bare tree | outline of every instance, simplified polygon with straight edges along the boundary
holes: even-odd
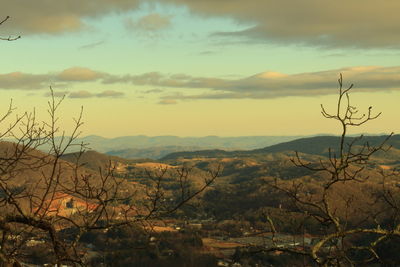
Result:
[[[297,152],[291,161],[298,167],[307,169],[320,177],[313,185],[318,188],[313,194],[309,193],[306,184],[300,180],[288,182],[276,179],[272,186],[277,190],[285,194],[292,206],[293,211],[302,214],[303,218],[300,228],[304,229],[304,225],[311,221],[319,227],[312,232],[313,240],[308,246],[296,247],[284,247],[274,241],[274,236],[279,232],[279,227],[267,213],[266,215],[272,234],[273,246],[251,251],[258,252],[281,251],[305,257],[309,263],[321,266],[354,266],[360,264],[364,265],[370,263],[384,263],[384,259],[380,255],[378,247],[395,236],[400,236],[398,189],[394,186],[393,179],[398,176],[396,170],[386,172],[372,163],[371,158],[378,153],[385,152],[391,147],[387,144],[393,133],[384,138],[380,143],[372,144],[364,140],[363,136],[352,138],[347,137],[349,128],[360,126],[379,117],[382,113],[374,114],[370,106],[366,112],[361,113],[358,108],[352,105],[349,93],[353,87],[352,83],[349,87],[344,89],[342,75],[338,78],[339,92],[336,108],[332,114],[321,104],[321,112],[324,117],[339,122],[342,130],[337,148],[329,148],[328,157],[323,157],[317,162],[308,162],[303,159],[301,154]],[[353,193],[352,188],[359,188],[361,195]],[[362,209],[360,203],[368,207]]]
[[[7,41],[14,41],[22,37],[20,36],[10,36],[6,37],[0,37],[0,40]],[[6,22],[6,21],[10,19],[10,16],[6,16],[3,20],[0,21],[0,26]]]
[[[32,248],[39,244],[44,254],[48,254],[49,262],[58,265],[65,263],[75,266],[86,265],[85,253],[81,243],[81,238],[85,233],[98,230],[106,231],[118,227],[151,225],[151,221],[170,215],[182,206],[205,190],[219,175],[219,169],[210,172],[208,177],[204,179],[204,185],[194,189],[190,187],[189,171],[185,168],[177,169],[176,178],[180,185],[179,191],[169,198],[173,201],[165,202],[165,194],[162,184],[166,168],[152,178],[157,182],[154,188],[148,188],[130,183],[124,179],[115,177],[115,167],[112,163],[97,172],[83,168],[80,159],[86,148],[86,144],[76,142],[77,137],[81,134],[83,107],[74,120],[74,126],[68,134],[62,127],[58,114],[63,98],[57,100],[51,88],[51,96],[47,109],[48,118],[42,121],[38,119],[35,110],[14,116],[16,109],[11,102],[4,114],[0,119],[0,266],[20,266],[32,257]],[[79,151],[75,164],[61,159],[72,148]],[[17,40],[21,36],[13,37],[0,37],[0,40],[11,41]],[[7,16],[0,23],[4,23],[11,17]],[[140,200],[138,195],[145,196]]]
[[[79,135],[82,124],[82,110],[74,120],[75,126],[69,134],[62,130],[57,114],[62,100],[57,100],[53,94],[48,104],[48,121],[38,121],[35,112],[23,114],[14,118],[11,117],[15,110],[11,103],[0,122],[3,127],[0,138],[8,140],[0,142],[0,261],[3,266],[16,265],[29,259],[29,248],[33,242],[42,242],[45,250],[50,253],[49,261],[59,264],[66,263],[73,265],[85,265],[85,258],[80,241],[82,235],[90,231],[105,230],[115,227],[151,224],[152,220],[170,215],[184,204],[205,190],[219,174],[219,170],[212,171],[204,181],[204,185],[194,190],[188,186],[190,171],[184,168],[177,170],[177,180],[180,184],[179,192],[173,195],[173,201],[164,202],[165,194],[162,184],[166,169],[155,175],[156,186],[148,189],[130,184],[124,179],[115,177],[115,168],[110,164],[108,168],[96,172],[82,168],[78,158],[76,164],[66,162],[61,159],[68,149],[77,145],[82,155],[86,145],[74,142]],[[147,192],[143,199],[138,199],[137,194]],[[42,152],[37,149],[48,147],[48,152]]]

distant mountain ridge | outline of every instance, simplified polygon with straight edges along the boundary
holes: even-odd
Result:
[[[87,145],[87,150],[93,150],[113,156],[116,156],[128,159],[144,158],[161,159],[171,155],[170,157],[174,157],[178,155],[190,155],[190,153],[195,153],[191,157],[195,155],[211,157],[236,154],[241,155],[251,153],[261,154],[270,152],[291,151],[297,151],[312,154],[323,154],[322,150],[328,147],[334,148],[338,142],[338,137],[326,135],[308,136],[259,136],[225,137],[212,136],[198,137],[156,136],[151,137],[142,135],[109,138],[93,135],[75,139],[76,144],[82,143]],[[387,135],[372,135],[367,137],[372,140],[376,140]],[[69,148],[68,153],[78,152],[79,145]],[[42,146],[41,150],[46,151],[48,148]],[[393,141],[398,137],[395,137],[391,139]],[[184,153],[189,152],[189,154]]]
[[[145,158],[154,159],[158,159],[162,158],[171,153],[177,152],[188,151],[186,152],[197,151],[205,148],[194,146],[162,146],[160,147],[138,148],[127,148],[127,149],[107,151],[106,154],[108,155],[121,157],[127,159]]]
[[[210,157],[235,157],[250,156],[269,153],[288,152],[292,152],[297,151],[301,153],[312,154],[310,155],[328,156],[330,147],[332,152],[338,151],[339,145],[340,137],[336,136],[317,136],[311,137],[302,138],[269,146],[263,148],[243,151],[226,151],[218,149],[210,150],[204,150],[192,152],[178,152],[169,154],[160,160],[171,160],[181,158]],[[364,136],[362,139],[355,142],[355,146],[359,146],[367,142],[371,145],[378,145],[386,139],[387,135],[382,135],[380,136]],[[394,135],[389,140],[387,144],[390,145],[395,149],[400,149],[400,135]],[[347,137],[344,143],[351,143],[356,137]]]
[[[97,151],[102,152],[114,151],[132,148],[137,149],[163,147],[182,147],[211,148],[216,148],[228,150],[239,150],[260,148],[300,138],[305,136],[250,136],[228,137],[211,136],[197,137],[162,136],[145,136],[143,135],[108,138],[92,135],[76,139],[77,142],[88,143],[90,148]]]
[[[238,150],[247,150],[265,147],[275,144],[296,139],[303,136],[250,136],[228,137],[209,136],[199,137],[158,136],[146,136],[142,135],[134,136],[128,136],[112,138],[107,138],[95,135],[92,135],[78,138],[73,142],[76,144],[85,144],[88,150],[93,150],[115,156],[127,158],[146,158],[159,159],[173,152],[190,151],[209,149]],[[79,152],[79,146],[75,146],[69,148],[68,153]],[[41,147],[45,152],[49,147]],[[55,141],[62,140],[58,136]]]

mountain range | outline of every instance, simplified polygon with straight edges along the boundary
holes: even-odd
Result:
[[[127,158],[144,158],[159,159],[173,152],[190,151],[195,151],[209,149],[238,150],[249,150],[268,146],[296,139],[303,136],[250,136],[228,137],[209,136],[201,137],[156,136],[146,136],[142,135],[134,136],[128,136],[112,138],[107,138],[95,135],[92,135],[80,138],[77,138],[74,143],[79,144],[84,143],[89,150],[93,150],[115,156]],[[68,152],[75,152],[79,150],[78,146],[70,148]],[[45,151],[49,149],[46,147],[41,148]]]
[[[285,151],[290,152],[297,151],[303,153],[323,156],[327,156],[329,152],[329,147],[333,151],[338,151],[339,137],[326,135],[310,136],[254,136],[232,137],[220,137],[216,136],[196,137],[160,136],[151,137],[142,135],[138,136],[131,136],[112,138],[105,138],[100,136],[92,135],[76,139],[75,143],[81,143],[85,144],[86,150],[92,150],[112,156],[128,159],[138,159],[167,160],[182,157],[224,157],[258,155],[268,153]],[[383,141],[387,135],[368,135],[357,141],[355,136],[348,136],[345,142],[346,144],[356,139],[355,146],[361,146],[365,141],[371,145],[375,145]],[[387,143],[394,148],[386,156],[392,158],[389,154],[400,152],[400,135],[394,135]],[[77,152],[77,146],[73,146],[68,152]],[[46,151],[48,148],[42,146],[42,150]]]
[[[339,145],[340,137],[336,136],[315,136],[311,137],[301,138],[257,149],[247,150],[243,150],[227,151],[219,149],[194,151],[195,152],[180,152],[172,153],[162,158],[161,160],[170,160],[180,158],[212,157],[243,157],[254,156],[271,153],[278,153],[285,152],[292,153],[296,151],[302,153],[321,156],[328,156],[330,148],[332,153],[339,151]],[[360,139],[356,137],[347,137],[345,140],[345,150],[348,146],[348,144],[353,143],[353,149],[361,148],[363,144],[367,143],[372,146],[376,146],[383,142],[387,137],[387,135],[380,135],[378,136],[365,136]],[[400,155],[400,148],[400,135],[393,135],[386,144],[386,147],[391,147],[389,152]],[[384,156],[384,153],[379,155]]]

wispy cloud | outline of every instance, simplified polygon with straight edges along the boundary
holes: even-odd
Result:
[[[160,89],[153,89],[149,90],[143,91],[143,93],[150,94],[162,93],[164,90]]]
[[[177,104],[177,101],[173,99],[164,99],[159,102],[158,103],[158,104],[167,105],[172,105]]]
[[[68,91],[53,91],[53,96],[56,97],[61,98],[66,96],[67,94],[68,96]],[[46,97],[50,97],[52,95],[51,92],[48,92],[43,95]]]
[[[71,98],[96,98],[94,97],[103,98],[118,98],[124,96],[124,93],[122,92],[115,91],[111,90],[107,90],[99,93],[94,93],[84,90],[80,90],[82,91],[71,92],[68,97]]]
[[[100,72],[94,71],[88,68],[77,67],[73,67],[64,70],[60,73],[57,75],[58,80],[65,81],[72,81],[70,82],[77,81],[94,81],[104,76],[105,75]]]
[[[90,92],[85,90],[83,90],[79,91],[73,92],[69,94],[69,98],[90,98],[95,97],[95,94],[94,94]]]
[[[131,19],[127,19],[125,22],[125,26],[129,29],[144,31],[149,32],[153,32],[163,30],[171,26],[171,17],[169,16],[162,15],[157,13],[153,13],[144,16],[135,21]]]
[[[124,96],[124,93],[122,92],[111,90],[107,90],[105,91],[104,91],[100,93],[96,94],[96,97],[107,98],[118,98]]]
[[[65,86],[70,83],[83,82],[93,82],[103,78],[104,79],[107,74],[100,72],[95,71],[87,68],[79,67],[72,67],[57,73],[37,74],[26,73],[20,72],[15,72],[0,74],[0,89],[8,89],[31,90],[46,89],[50,86]]]
[[[31,74],[19,72],[10,72],[12,73],[0,74],[0,88],[5,89],[37,89],[42,88],[50,84],[51,75],[47,74],[39,75],[35,74]]]
[[[201,55],[205,55],[204,56],[216,54],[217,52],[216,51],[206,50],[207,51],[202,51],[197,54]]]
[[[100,41],[96,42],[83,45],[78,48],[80,49],[91,49],[95,47],[99,46],[105,43],[104,39],[103,41]]]

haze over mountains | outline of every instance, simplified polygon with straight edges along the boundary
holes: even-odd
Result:
[[[215,150],[207,150],[188,152],[180,152],[172,153],[161,159],[163,160],[167,160],[179,158],[214,157],[245,157],[254,156],[272,153],[280,153],[284,152],[291,153],[295,151],[307,154],[321,156],[328,156],[330,148],[332,153],[339,150],[338,149],[340,137],[336,136],[316,136],[312,137],[306,137],[276,144],[262,148],[250,150],[226,151],[217,149]],[[378,136],[366,136],[361,139],[354,137],[347,137],[345,141],[345,150],[348,143],[354,142],[353,151],[361,147],[365,142],[372,146],[376,146],[383,142],[387,137],[389,135],[380,135]],[[379,155],[392,158],[395,154],[399,157],[400,153],[400,135],[394,135],[387,141],[387,146],[391,146],[391,148],[388,152],[376,154]]]
[[[253,154],[261,154],[270,152],[297,151],[309,154],[323,155],[327,155],[329,147],[334,149],[338,143],[338,136],[320,135],[314,136],[252,136],[230,137],[207,136],[203,137],[156,136],[152,137],[143,135],[112,138],[106,138],[94,135],[78,138],[74,143],[83,143],[87,145],[88,150],[93,150],[102,153],[127,159],[131,159],[146,158],[156,160],[171,157],[178,157],[184,155],[190,157],[197,155],[209,157],[214,157],[217,153],[226,156]],[[384,139],[388,134],[380,135],[368,135],[363,140],[374,144]],[[398,144],[400,141],[398,135],[392,137],[390,142],[396,149],[400,148]],[[72,147],[68,152],[76,152],[79,147]],[[352,136],[347,140],[352,140]]]
[[[118,150],[117,149],[105,152],[92,150],[85,153],[82,158],[84,162],[88,162],[97,167],[110,161],[126,164],[145,161],[168,162],[174,162],[184,160],[195,160],[201,158],[205,159],[242,158],[247,158],[267,160],[288,160],[297,151],[304,157],[308,158],[321,157],[327,157],[330,149],[332,154],[338,151],[340,137],[336,136],[315,136],[300,138],[254,149],[227,150],[216,148],[208,149],[199,141],[209,140],[211,139],[220,141],[219,143],[215,142],[215,146],[223,144],[228,147],[233,144],[234,140],[243,140],[242,145],[247,143],[250,147],[251,139],[240,137],[234,138],[212,137],[197,138],[199,146],[164,146],[145,148],[129,148]],[[385,147],[392,147],[387,151],[378,152],[374,155],[373,160],[378,163],[383,164],[398,165],[400,156],[400,135],[393,135],[386,144]],[[377,146],[383,142],[389,135],[380,135],[378,136],[366,136],[361,139],[354,137],[347,137],[345,141],[345,150],[348,143],[354,143],[352,150],[354,152],[361,148],[366,143],[372,146]],[[114,143],[118,144],[118,140],[96,137],[98,141],[89,147],[95,147],[106,148]],[[188,138],[170,137],[170,140],[182,139],[186,141],[196,141],[196,138]],[[143,140],[153,140],[160,141],[163,137],[143,137]],[[257,138],[260,143],[262,139],[267,140],[268,137],[254,137],[256,140],[252,142],[257,143]],[[63,156],[67,161],[71,161],[75,157],[70,158],[73,154]],[[279,136],[268,140],[272,142],[279,140]],[[135,137],[126,137],[124,138],[134,140],[139,137]],[[108,143],[100,143],[101,140],[108,140]],[[230,138],[229,142],[222,143],[222,141]],[[283,137],[282,139],[288,139],[294,137]],[[207,142],[210,147],[212,142]],[[92,137],[85,139],[89,141]],[[135,144],[135,141],[129,144]]]
[[[128,136],[113,138],[106,138],[94,135],[90,135],[82,138],[78,138],[75,143],[82,143],[87,144],[90,149],[106,154],[128,158],[146,158],[159,159],[173,152],[194,151],[209,149],[238,150],[249,150],[268,146],[297,139],[303,136],[251,136],[229,137],[208,136],[202,137],[189,137],[167,136],[153,136],[153,137],[141,135],[135,136]]]

